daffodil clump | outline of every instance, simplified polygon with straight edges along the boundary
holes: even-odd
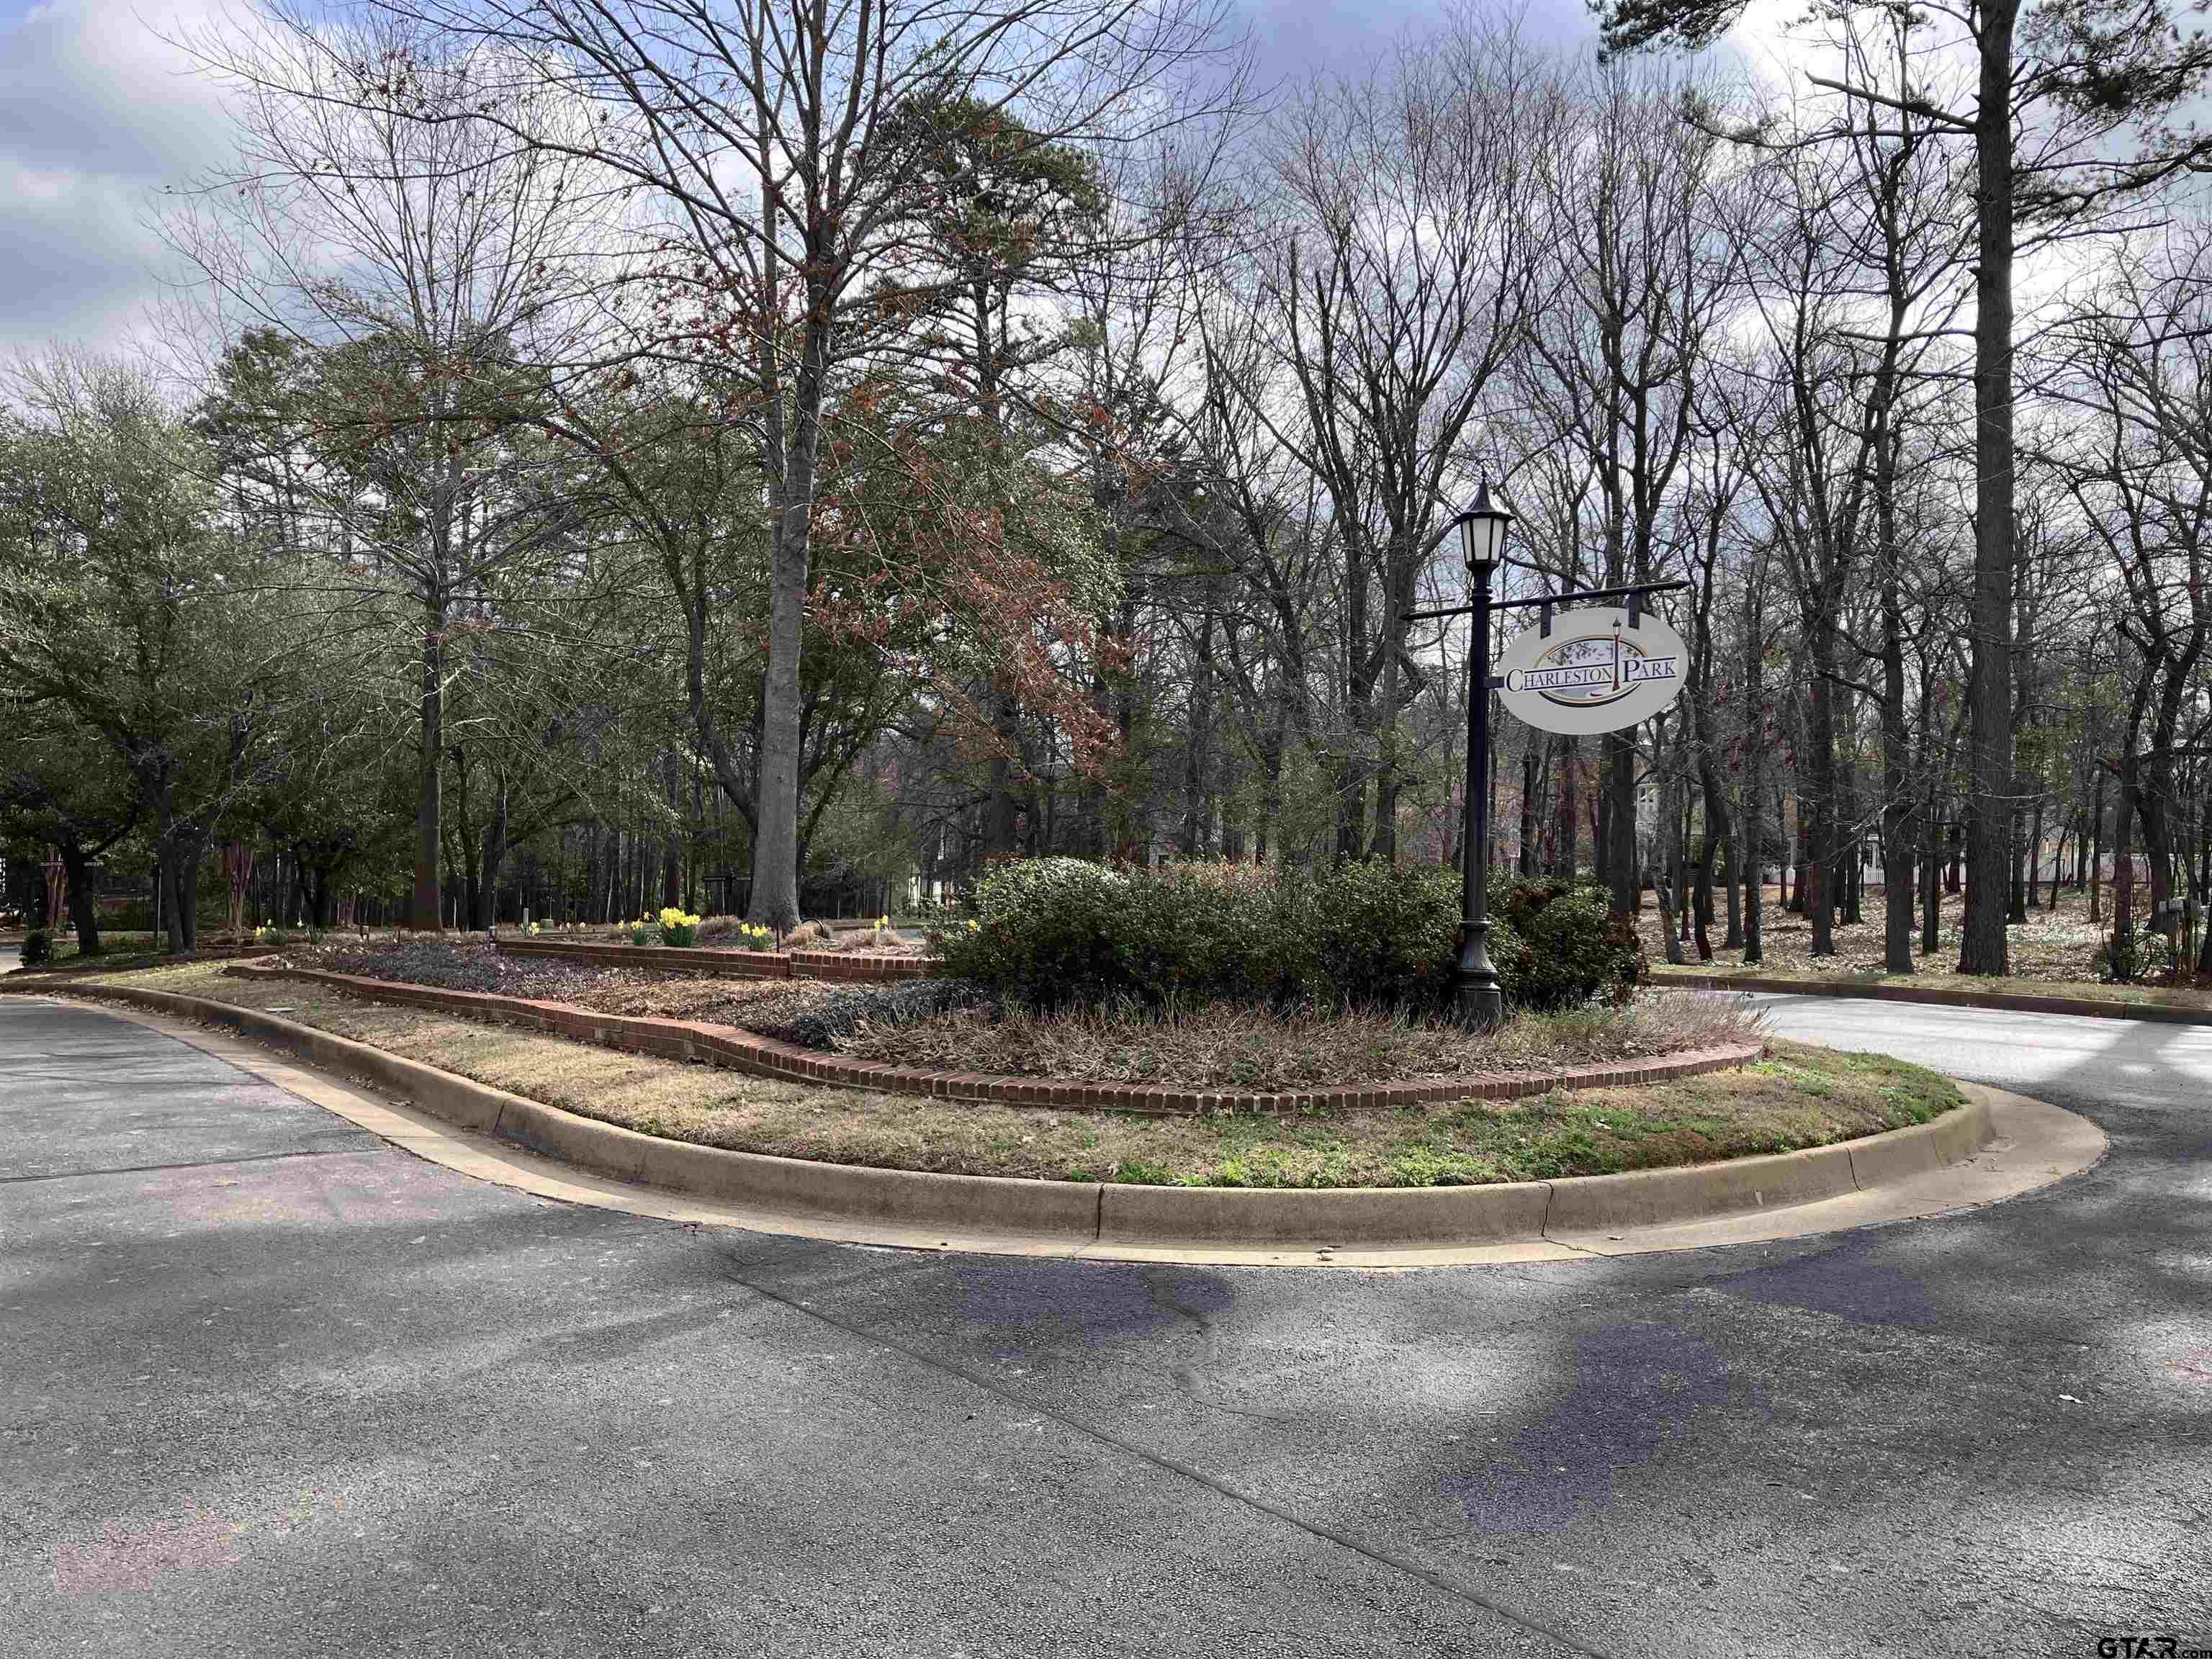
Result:
[[[678,907],[666,907],[659,911],[658,918],[659,936],[662,944],[673,947],[688,947],[696,944],[702,919],[698,915],[688,914]]]
[[[755,951],[771,951],[776,947],[774,931],[764,925],[744,923],[736,931],[744,949]]]

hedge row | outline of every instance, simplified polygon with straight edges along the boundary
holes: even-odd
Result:
[[[1062,857],[1004,865],[979,883],[970,908],[938,918],[929,931],[946,974],[976,982],[998,996],[1044,1007],[1126,999],[1145,1003],[1221,1000],[1279,1006],[1304,1001],[1437,1012],[1450,1000],[1462,901],[1457,872],[1365,861],[1310,877],[1256,866],[1193,863],[1125,870]],[[1623,1000],[1643,975],[1644,957],[1632,924],[1610,915],[1602,891],[1559,882],[1498,879],[1490,887],[1491,952],[1510,1005],[1540,1009],[1577,1005],[1595,996]]]

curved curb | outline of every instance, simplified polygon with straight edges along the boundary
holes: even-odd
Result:
[[[110,987],[94,995],[228,1028],[330,1069],[390,1087],[442,1121],[501,1139],[614,1178],[832,1223],[952,1228],[975,1238],[1012,1236],[1105,1254],[1212,1244],[1330,1253],[1557,1241],[1558,1236],[1734,1218],[1858,1194],[1909,1172],[1935,1171],[1987,1146],[1995,1133],[1983,1095],[1929,1124],[1808,1151],[1624,1175],[1461,1188],[1314,1189],[1188,1188],[950,1175],[824,1164],[667,1140],[598,1121],[259,1011],[138,988]]]
[[[2212,1012],[2153,1003],[2136,1003],[2108,999],[1967,991],[1849,981],[1803,981],[1762,976],[1741,976],[1653,971],[1644,981],[1645,988],[1751,993],[1876,1000],[1996,1011],[2096,1018],[2212,1027]]]
[[[1560,1090],[1610,1087],[1675,1080],[1745,1065],[1762,1057],[1763,1043],[1726,1045],[1658,1058],[1514,1077],[1249,1092],[1218,1089],[1100,1084],[930,1070],[851,1058],[800,1047],[728,1025],[608,1013],[565,1003],[372,979],[315,969],[246,963],[222,969],[229,977],[297,980],[383,1001],[488,1018],[574,1040],[738,1069],[784,1081],[1022,1108],[1097,1109],[1149,1115],[1264,1115],[1382,1110],[1416,1104],[1470,1099],[1517,1099]]]

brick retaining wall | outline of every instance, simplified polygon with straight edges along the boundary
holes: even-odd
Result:
[[[607,1013],[562,1003],[382,981],[306,969],[240,964],[224,968],[225,975],[250,978],[288,978],[323,984],[369,999],[459,1013],[603,1045],[715,1065],[788,1081],[1024,1107],[1112,1110],[1155,1115],[1334,1114],[1472,1098],[1514,1099],[1564,1089],[1620,1086],[1689,1077],[1741,1066],[1761,1057],[1763,1044],[1733,1045],[1651,1059],[1525,1076],[1263,1092],[1076,1082],[935,1071],[823,1053],[725,1025]]]
[[[881,952],[845,952],[808,951],[778,952],[713,950],[696,947],[619,945],[527,938],[495,939],[495,947],[502,955],[545,957],[590,962],[606,966],[635,966],[667,971],[708,973],[731,978],[807,979],[854,982],[882,982],[928,977],[936,965],[928,958]]]

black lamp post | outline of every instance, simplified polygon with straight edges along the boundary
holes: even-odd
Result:
[[[1490,749],[1488,725],[1492,571],[1503,557],[1512,514],[1492,501],[1485,480],[1472,507],[1455,520],[1468,575],[1473,632],[1469,647],[1468,727],[1464,829],[1463,916],[1461,951],[1455,977],[1455,1000],[1462,1023],[1471,1029],[1487,1030],[1500,1024],[1504,1014],[1498,978],[1487,951],[1486,880],[1490,832],[1488,789]]]

